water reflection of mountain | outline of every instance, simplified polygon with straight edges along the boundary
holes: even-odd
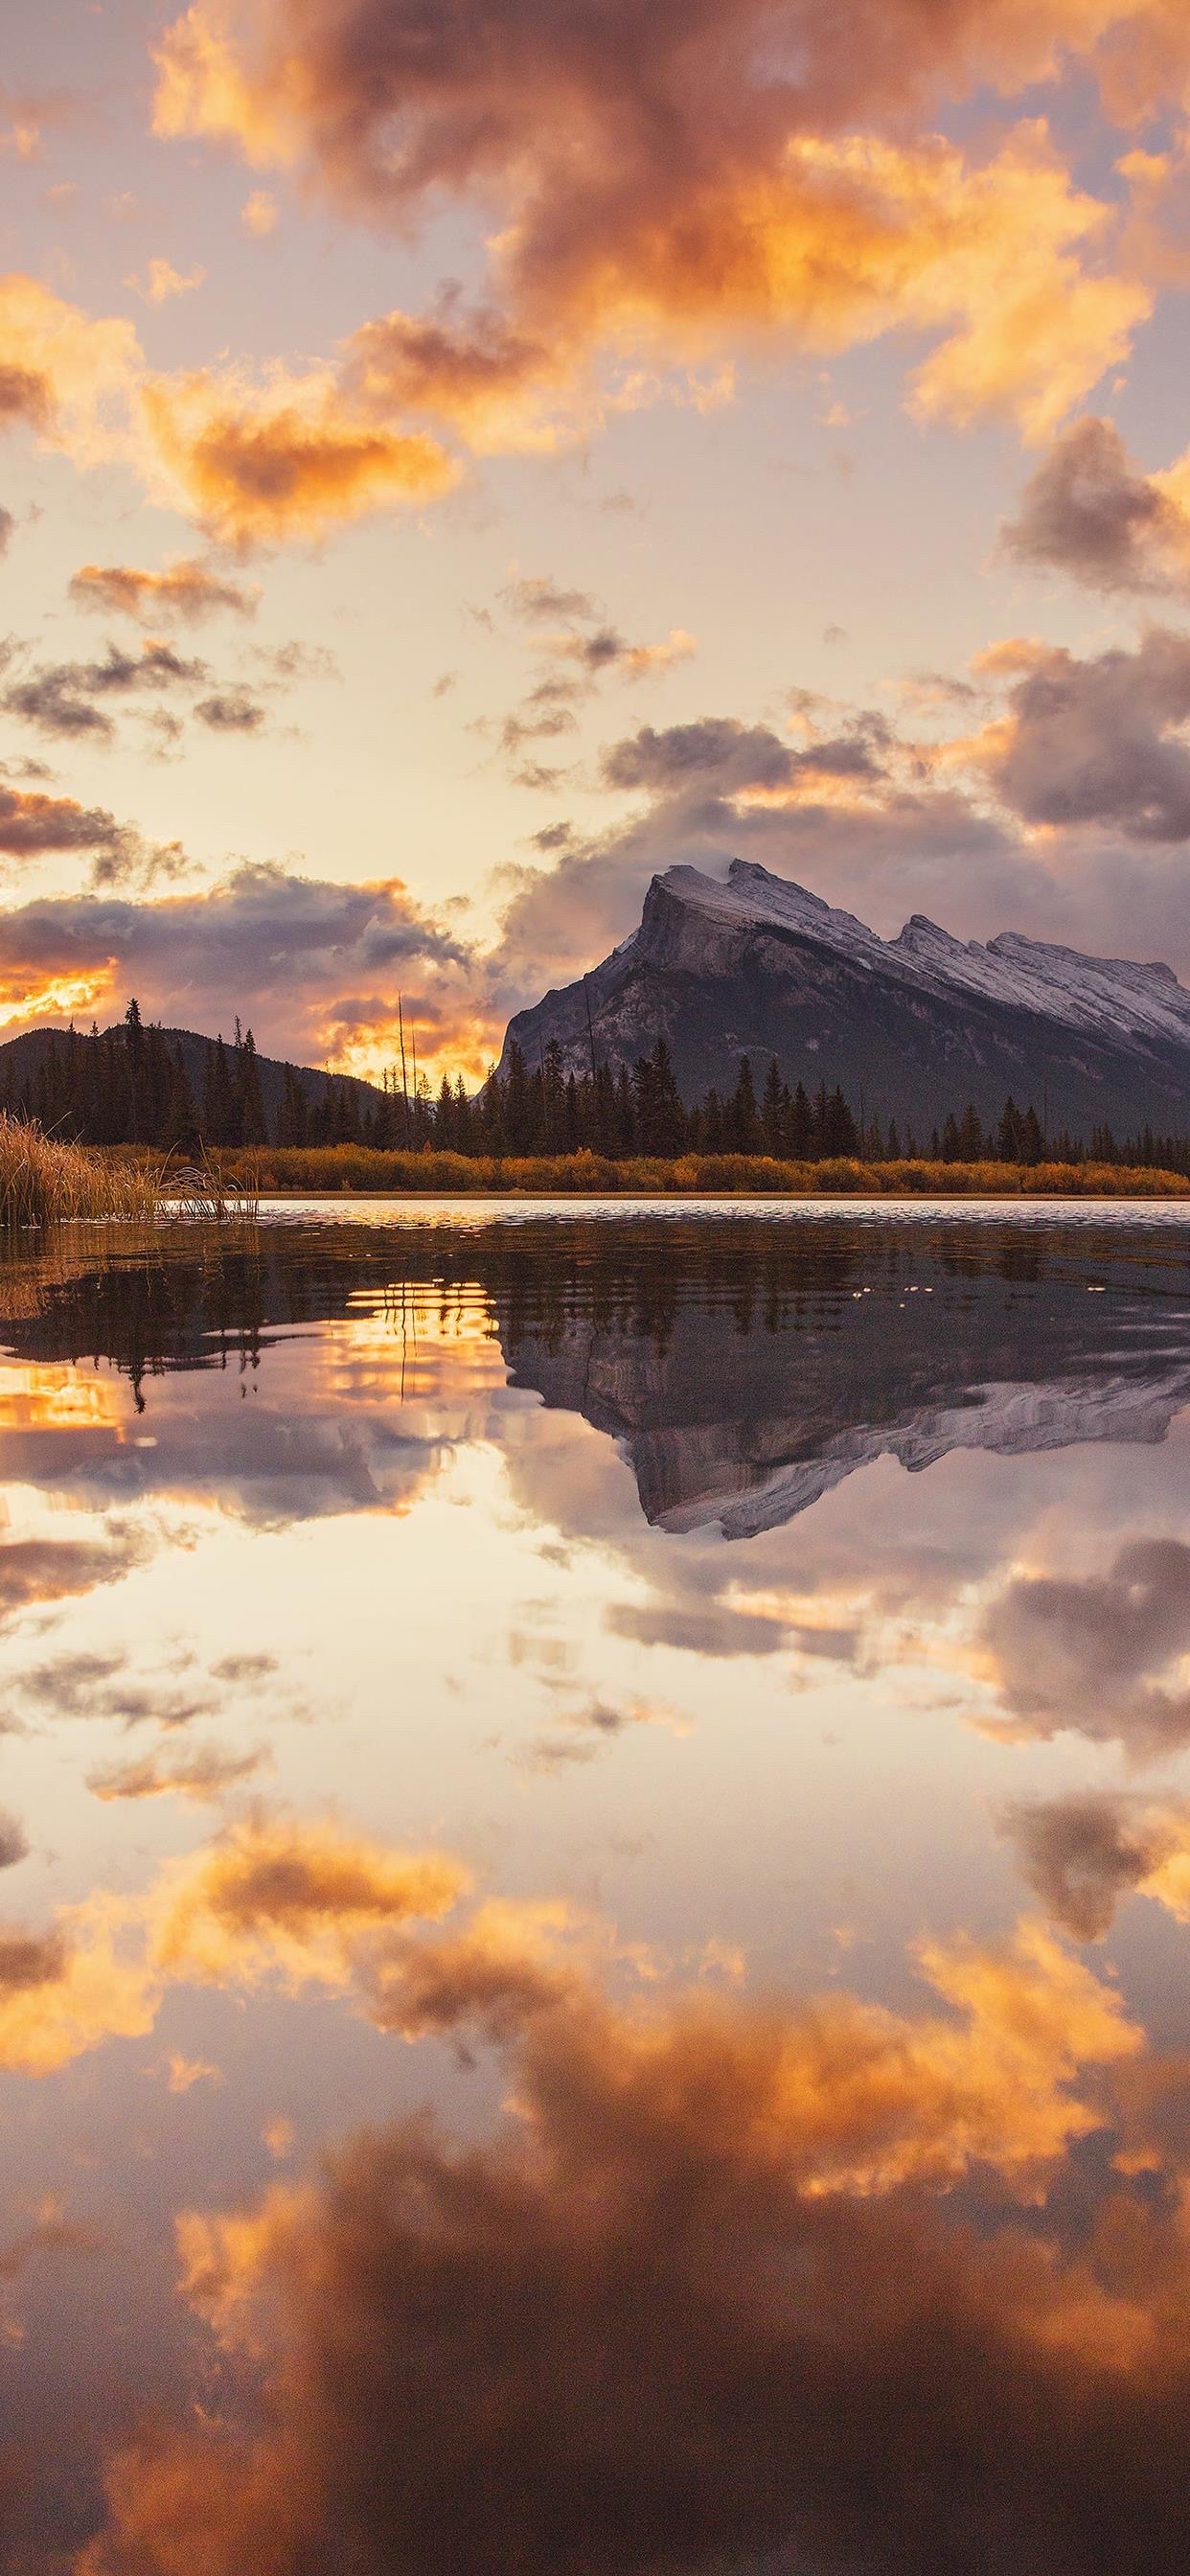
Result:
[[[161,1371],[266,1366],[272,1343],[361,1310],[389,1315],[395,1343],[408,1329],[409,1307],[476,1310],[499,1339],[513,1384],[582,1416],[624,1446],[649,1520],[677,1530],[719,1520],[732,1536],[785,1522],[857,1467],[889,1452],[913,1470],[964,1446],[1012,1454],[1094,1440],[1159,1441],[1190,1396],[1190,1265],[1181,1228],[885,1220],[597,1222],[577,1216],[564,1222],[375,1228],[348,1224],[268,1229],[241,1244],[186,1232],[136,1251],[117,1244],[9,1264],[0,1276],[0,1344],[25,1360],[108,1361],[141,1390]]]
[[[916,1471],[960,1447],[1011,1455],[1094,1441],[1158,1442],[1190,1397],[1190,1299],[1183,1248],[1169,1247],[1168,1267],[1124,1248],[1072,1239],[956,1241],[916,1229],[898,1240],[869,1239],[856,1266],[809,1258],[794,1281],[758,1280],[744,1302],[721,1281],[679,1298],[663,1332],[651,1332],[630,1316],[572,1315],[560,1334],[502,1327],[514,1385],[538,1390],[546,1404],[576,1411],[618,1441],[632,1466],[648,1521],[678,1531],[718,1521],[728,1536],[747,1536],[790,1520],[856,1469],[888,1453]]]

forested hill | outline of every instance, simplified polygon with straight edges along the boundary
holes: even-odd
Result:
[[[250,1030],[227,1040],[143,1023],[134,1007],[124,1020],[97,1034],[45,1029],[26,1032],[0,1045],[0,1108],[37,1120],[46,1130],[94,1143],[143,1142],[162,1146],[185,1145],[196,1136],[219,1145],[387,1140],[391,1107],[383,1090],[363,1080],[286,1062],[258,1053]]]

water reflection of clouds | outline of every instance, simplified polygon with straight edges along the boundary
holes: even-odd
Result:
[[[199,2532],[211,2576],[329,2564],[560,2569],[574,2564],[706,2567],[780,2549],[827,2567],[1002,2564],[1101,2569],[1105,2509],[1146,2530],[1173,2493],[1187,2376],[1180,2307],[1189,2283],[1180,2221],[1138,2186],[1142,2169],[1179,2181],[1170,2098],[1185,2070],[1151,2065],[1119,1995],[1034,1927],[1000,1947],[924,1945],[916,2010],[896,2016],[840,1992],[806,2003],[671,1989],[616,1995],[561,1911],[479,1904],[452,1930],[465,1888],[443,1860],[403,1862],[371,1847],[279,1829],[217,1846],[157,1901],[154,1956],[182,1974],[350,1977],[360,2006],[388,2030],[473,2032],[504,2056],[517,2112],[469,2147],[423,2121],[379,2128],[341,2145],[323,2178],[276,2187],[239,2211],[182,2214],[178,2234],[183,2292],[224,2357],[212,2423],[164,2422],[108,2464],[108,2527],[84,2558],[87,2571],[167,2571]],[[1090,2230],[1070,2235],[1050,2189],[1079,2140],[1116,2136],[1119,2176]],[[244,2368],[264,2378],[259,2430],[232,2430]]]
[[[712,1520],[652,1527],[617,1408],[641,1386],[631,1353],[585,1405],[563,1314],[546,1318],[566,1384],[508,1387],[489,1293],[380,1293],[364,1282],[341,1313],[293,1318],[242,1370],[176,1360],[138,1383],[101,1373],[99,1418],[79,1420],[61,1360],[29,1361],[5,1432],[10,1547],[82,1552],[14,1561],[2,1656],[6,1786],[17,1817],[1,1928],[0,2393],[11,2394],[13,2576],[233,2576],[485,2568],[491,2576],[642,2576],[746,2564],[1086,2576],[1182,2568],[1190,2090],[1166,1964],[1190,1917],[1190,1793],[1179,1704],[1190,1637],[1184,1425],[1139,1402],[1112,1408],[1110,1442],[1084,1386],[1076,1447],[1025,1441],[865,1459],[793,1519],[728,1541]],[[707,1418],[687,1459],[647,1422],[658,1495],[696,1474],[712,1495],[739,1389],[789,1379],[800,1343],[756,1332],[696,1394]],[[646,1320],[648,1400],[665,1412],[665,1348]],[[108,2376],[95,2348],[132,2298],[136,2313]],[[751,1429],[732,1454],[743,1500],[762,1454]],[[43,2459],[51,2407],[61,2467]]]

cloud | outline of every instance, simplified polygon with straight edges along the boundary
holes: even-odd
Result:
[[[440,1855],[406,1856],[324,1829],[261,1820],[234,1828],[195,1865],[186,1866],[153,1907],[152,1958],[157,1976],[252,1983],[264,1974],[280,1972],[296,1983],[311,1978],[344,1986],[350,1979],[353,1946],[372,1930],[445,1914],[469,1884],[459,1863]]]
[[[128,401],[143,362],[133,326],[119,319],[93,320],[26,275],[12,272],[0,278],[0,427],[24,422],[45,446],[65,450],[80,464],[91,465],[128,454]]]
[[[51,738],[68,739],[90,734],[108,741],[116,731],[105,702],[136,696],[145,691],[194,690],[210,680],[209,668],[199,660],[185,660],[167,643],[149,638],[135,654],[109,643],[103,660],[37,666],[25,679],[9,682],[0,700],[6,712],[18,717]]]
[[[144,280],[131,275],[124,283],[143,300],[155,306],[197,290],[205,280],[207,272],[202,266],[197,266],[188,274],[179,273],[166,258],[150,257]]]
[[[200,2082],[209,2082],[218,2085],[224,2081],[221,2069],[205,2061],[189,2061],[176,2051],[169,2056],[167,2078],[169,2092],[184,2096]]]
[[[89,2254],[101,2250],[104,2240],[97,2231],[65,2217],[59,2202],[48,2195],[42,2202],[32,2223],[0,2249],[0,2281],[10,2283],[19,2278],[35,2255],[44,2251]]]
[[[0,507],[0,560],[4,557],[8,550],[16,524],[14,513],[6,508]]]
[[[1002,530],[1003,553],[1027,567],[1058,571],[1088,588],[1110,594],[1138,596],[1190,592],[1190,458],[1183,459],[1165,475],[1145,475],[1130,457],[1112,422],[1091,416],[1076,421],[1058,437],[1024,489],[1018,514]]]
[[[502,595],[506,603],[518,618],[529,624],[554,623],[565,620],[597,623],[600,615],[598,604],[589,593],[560,585],[548,576],[521,576],[507,585]]]
[[[633,643],[606,620],[596,602],[587,593],[563,588],[546,577],[516,578],[501,595],[516,619],[532,628],[534,649],[540,657],[536,682],[499,728],[499,742],[516,784],[536,789],[555,786],[562,772],[522,758],[526,744],[560,738],[578,731],[578,709],[607,678],[635,680],[660,676],[696,653],[695,638],[675,627],[666,640],[656,643]],[[568,622],[540,635],[536,631],[543,622],[559,618]],[[474,729],[484,733],[491,729],[483,719]]]
[[[410,413],[427,416],[454,430],[476,454],[539,448],[550,451],[571,428],[575,418],[587,419],[593,402],[583,379],[577,391],[571,383],[576,368],[568,350],[533,332],[525,332],[488,307],[468,312],[450,289],[429,313],[415,317],[396,309],[363,326],[347,342],[339,379],[345,396],[367,416],[390,421]]]
[[[172,562],[156,573],[125,565],[83,565],[70,581],[70,597],[76,606],[106,614],[121,613],[153,629],[175,621],[193,625],[224,610],[249,618],[256,614],[260,593],[196,558],[184,558]]]
[[[1096,1740],[1122,1742],[1134,1760],[1145,1761],[1190,1742],[1190,1688],[1180,1668],[1190,1651],[1190,1547],[1170,1538],[1136,1539],[1121,1549],[1107,1575],[1074,1578],[1032,1574],[1013,1578],[986,1612],[981,1638],[1010,1731],[1047,1738],[1068,1729]]]
[[[32,2077],[53,2073],[113,2037],[143,2036],[152,2030],[166,1989],[180,1982],[251,1988],[267,1978],[295,1988],[311,1983],[373,1999],[381,2027],[396,2027],[395,1957],[384,1950],[413,1925],[443,1916],[468,1888],[467,1872],[444,1855],[400,1855],[333,1829],[259,1817],[231,1828],[194,1858],[168,1866],[155,1886],[136,1899],[98,1891],[81,1904],[65,1908],[43,1934],[0,1926],[0,2069]]]
[[[228,1791],[260,1773],[268,1758],[261,1749],[236,1752],[214,1744],[196,1746],[170,1761],[152,1754],[127,1762],[110,1764],[87,1775],[87,1786],[97,1798],[107,1802],[122,1799],[136,1800],[167,1794],[179,1794],[199,1802],[218,1800]]]
[[[232,375],[195,374],[181,379],[156,378],[144,385],[142,403],[158,456],[180,503],[217,540],[242,552],[295,539],[312,540],[371,509],[441,497],[456,479],[457,469],[442,447],[423,432],[405,432],[377,424],[346,405],[332,374],[316,372],[304,380],[282,379],[264,389]]]
[[[98,1896],[64,1913],[50,1932],[37,1936],[14,1931],[0,1932],[0,2067],[11,2073],[36,2078],[54,2073],[79,2055],[113,2037],[139,2037],[151,2030],[156,2007],[139,1960],[126,1956],[123,1946],[136,1911],[116,1898]]]
[[[1008,691],[1008,716],[994,722],[966,748],[1002,803],[1029,825],[1105,825],[1138,842],[1178,843],[1190,836],[1190,748],[1181,736],[1190,715],[1190,636],[1154,626],[1134,651],[1117,648],[1083,661],[1064,648],[1028,645],[1018,648],[1018,676]],[[1001,667],[1011,668],[1007,648],[1001,647]]]
[[[1013,1806],[1004,1811],[1002,1827],[1014,1842],[1026,1881],[1043,1902],[1052,1918],[1080,1942],[1101,1939],[1110,1930],[1120,1899],[1144,1882],[1167,1847],[1164,1827],[1154,1824],[1118,1797],[1088,1792],[1045,1803]]]
[[[241,221],[245,229],[257,239],[267,238],[276,228],[278,220],[278,208],[274,197],[267,191],[255,190],[247,200],[241,212]]]
[[[295,169],[353,214],[407,228],[446,195],[495,207],[489,367],[472,366],[461,399],[490,417],[553,378],[565,413],[594,351],[608,352],[621,371],[611,399],[649,399],[649,361],[701,364],[740,343],[770,342],[829,353],[900,327],[930,334],[936,345],[914,380],[914,406],[962,421],[1003,411],[1040,436],[1122,355],[1150,300],[1140,276],[1111,270],[1112,208],[1075,191],[1040,122],[1022,124],[983,162],[931,133],[939,105],[989,78],[1004,94],[1057,73],[1060,48],[1083,32],[1066,0],[1054,0],[1036,37],[1006,0],[987,35],[968,2],[927,18],[908,1],[884,12],[858,0],[830,27],[821,8],[800,8],[789,49],[773,44],[766,0],[703,0],[694,18],[670,4],[651,14],[648,43],[627,16],[583,0],[563,17],[529,5],[516,17],[482,0],[426,48],[404,6],[380,23],[362,0],[326,15],[296,17],[284,0],[197,0],[159,40],[156,131],[236,143],[253,165]],[[398,338],[422,327],[397,316]],[[928,131],[905,139],[921,115]]]
[[[766,725],[748,726],[735,719],[706,717],[659,730],[648,725],[605,750],[601,765],[603,781],[609,788],[631,792],[665,793],[688,784],[712,784],[718,795],[729,795],[738,790],[787,786],[795,775],[796,760],[792,746]]]
[[[1179,2484],[1187,2374],[1177,2297],[1187,2263],[1176,2219],[1162,2219],[1145,2259],[1125,2199],[1070,2244],[1043,2201],[1045,2171],[1096,2118],[1073,2086],[1130,2080],[1138,2048],[1113,1993],[1034,1929],[1005,1951],[930,1951],[921,1963],[943,2006],[888,2014],[840,1993],[809,2002],[669,1993],[648,2009],[618,2007],[582,1973],[546,1999],[532,1983],[497,2026],[516,2110],[490,2138],[450,2144],[426,2118],[373,2130],[342,2147],[317,2183],[272,2188],[254,2208],[185,2216],[178,2229],[183,2291],[235,2371],[260,2376],[252,2431],[221,2423],[155,2425],[109,2464],[107,2528],[83,2555],[81,2576],[162,2576],[200,2533],[208,2576],[259,2565],[281,2576],[339,2553],[364,2576],[395,2566],[550,2576],[577,2565],[638,2576],[667,2563],[691,2571],[780,2560],[829,2570],[1034,2562],[1094,2576],[1106,2530],[1152,2534]],[[964,2176],[980,2220],[964,2226],[945,2195]]]
[[[208,729],[217,733],[246,735],[260,731],[266,722],[266,710],[244,685],[224,690],[196,703],[193,711],[196,719]]]
[[[100,893],[37,899],[0,915],[0,1005],[14,1015],[57,982],[85,983],[95,1010],[119,1004],[135,990],[145,1012],[171,1026],[226,1027],[237,1012],[263,1048],[298,1061],[342,1060],[360,1037],[352,997],[379,987],[388,999],[377,1005],[376,1048],[385,1043],[397,985],[403,986],[427,1055],[445,1036],[464,1034],[475,1006],[467,953],[451,932],[417,909],[398,880],[354,885],[296,876],[278,866],[241,866],[209,888],[143,901]]]
[[[697,650],[695,639],[683,630],[674,628],[666,640],[653,644],[631,644],[615,627],[600,625],[588,634],[562,635],[551,642],[549,649],[558,660],[575,664],[584,675],[594,680],[610,674],[636,678],[659,674],[692,657]]]
[[[130,854],[135,838],[104,809],[84,808],[73,799],[10,786],[0,778],[0,853],[10,858],[27,859],[68,852],[100,854],[112,862]]]
[[[0,1995],[5,1998],[50,1983],[61,1976],[65,1958],[65,1947],[60,1935],[31,1936],[6,1930],[0,1931]]]
[[[118,1581],[139,1561],[140,1544],[133,1534],[125,1533],[104,1544],[75,1540],[28,1539],[6,1541],[0,1549],[0,1621],[49,1602],[84,1594],[99,1586]]]
[[[0,1811],[0,1870],[17,1865],[28,1855],[30,1847],[24,1827],[17,1818],[7,1811]]]
[[[26,163],[39,160],[43,154],[45,129],[78,129],[86,123],[87,104],[81,91],[60,87],[32,92],[17,92],[0,86],[0,114],[11,120],[6,132],[0,133],[0,151]]]
[[[1100,1939],[1110,1931],[1119,1902],[1135,1890],[1164,1905],[1179,1922],[1190,1922],[1190,1810],[1183,1801],[1148,1805],[1133,1797],[1088,1791],[1047,1802],[1009,1806],[1001,1813],[1001,1828],[1015,1845],[1024,1877],[1046,1906],[1051,1918],[1081,1942]]]
[[[218,1702],[205,1690],[173,1688],[159,1673],[141,1682],[133,1678],[130,1665],[122,1654],[98,1655],[84,1653],[55,1658],[20,1675],[14,1687],[17,1696],[55,1720],[119,1720],[126,1728],[150,1721],[163,1727],[178,1728],[212,1712]]]

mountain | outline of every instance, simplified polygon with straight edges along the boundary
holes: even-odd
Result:
[[[501,1069],[516,1038],[532,1068],[556,1038],[568,1072],[589,1070],[592,1062],[630,1066],[665,1036],[686,1102],[734,1087],[741,1055],[751,1056],[758,1081],[773,1055],[790,1085],[841,1087],[853,1108],[922,1132],[973,1102],[985,1123],[997,1118],[1008,1095],[1045,1113],[1049,1129],[1089,1141],[1095,1126],[1184,1132],[1190,1125],[1190,996],[1167,965],[1100,959],[1007,932],[987,943],[962,942],[919,914],[887,942],[848,913],[753,863],[734,860],[725,882],[681,864],[652,879],[639,927],[592,972],[513,1018],[506,1036]]]
[[[260,1054],[256,1059],[263,1108],[270,1134],[274,1133],[284,1095],[286,1074],[290,1072],[309,1109],[322,1103],[330,1086],[358,1111],[383,1107],[384,1096],[378,1087],[358,1078],[285,1063]],[[0,1044],[0,1105],[20,1106],[22,1092],[34,1081],[54,1038],[62,1040],[62,1030],[35,1029]],[[201,1103],[210,1038],[192,1031],[167,1028],[161,1032],[172,1053],[180,1049],[195,1104]]]

